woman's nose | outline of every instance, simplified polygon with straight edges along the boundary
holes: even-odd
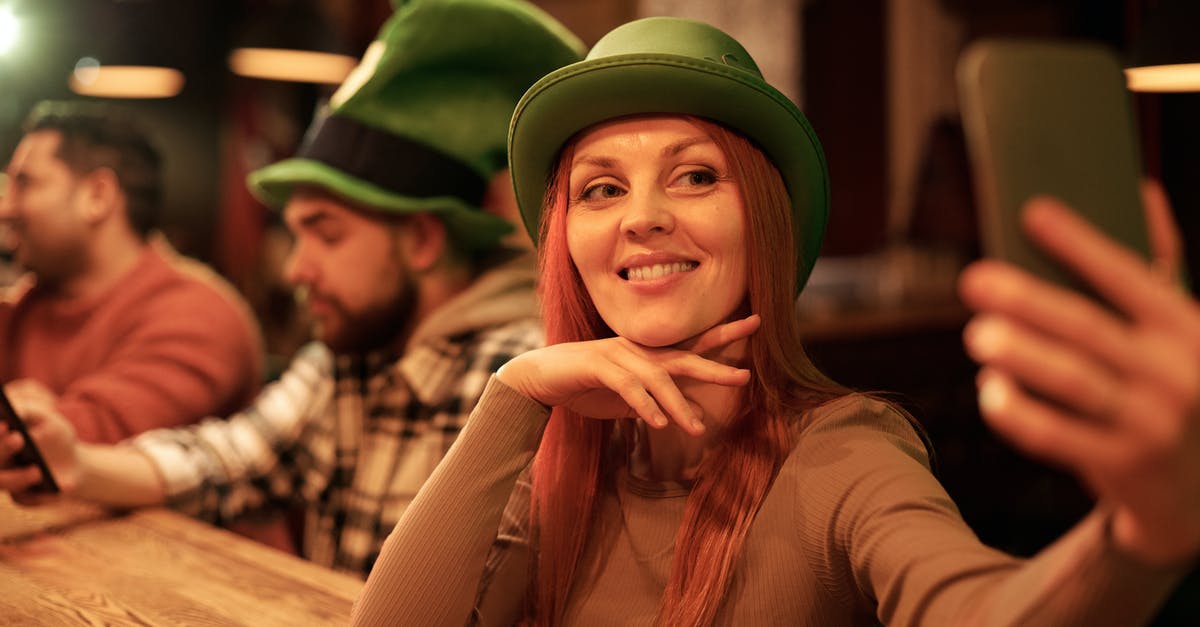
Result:
[[[658,233],[663,234],[673,231],[675,224],[674,213],[669,205],[670,201],[661,194],[650,193],[632,195],[627,205],[627,212],[622,216],[621,230],[628,237],[639,238]]]

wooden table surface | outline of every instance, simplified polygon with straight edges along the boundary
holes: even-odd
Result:
[[[174,512],[156,507],[118,515],[91,506],[67,502],[33,508],[17,507],[0,492],[0,625],[252,625],[256,626],[345,625],[362,582],[355,577],[338,573]]]

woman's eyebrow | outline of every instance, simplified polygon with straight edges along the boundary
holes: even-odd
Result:
[[[575,160],[571,166],[572,170],[581,165],[590,165],[602,168],[611,168],[616,164],[616,160],[614,158],[602,156],[584,156]]]
[[[666,146],[661,152],[661,156],[672,156],[676,155],[690,147],[700,144],[709,143],[714,143],[712,139],[706,135],[698,135],[696,136],[682,139]]]

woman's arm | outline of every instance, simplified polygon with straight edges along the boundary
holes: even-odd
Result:
[[[465,625],[475,604],[488,553],[496,537],[500,519],[518,476],[533,458],[549,415],[547,408],[522,395],[493,377],[458,439],[398,522],[383,548],[354,609],[353,622],[360,625]]]
[[[1145,623],[1184,572],[1179,568],[1159,568],[1141,563],[1115,546],[1108,531],[1110,513],[1102,509],[1093,512],[1064,536],[1031,559],[1021,560],[982,545],[960,516],[954,504],[930,472],[922,443],[907,421],[884,403],[851,397],[821,411],[819,419],[801,435],[796,450],[781,473],[781,481],[798,478],[794,491],[796,517],[806,557],[838,608],[858,604],[873,609],[881,622],[890,625],[1121,625]]]

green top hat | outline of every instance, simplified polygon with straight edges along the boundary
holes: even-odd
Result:
[[[581,57],[583,46],[576,37],[540,9],[520,0],[415,0],[399,5],[355,69],[331,99],[328,112],[315,119],[297,156],[255,171],[248,176],[249,189],[269,206],[282,207],[296,185],[314,185],[369,208],[390,213],[434,212],[445,222],[453,239],[469,251],[490,248],[511,228],[505,221],[482,211],[479,206],[489,179],[506,165],[505,147],[507,124],[519,98],[536,79]]]
[[[779,169],[791,199],[797,256],[797,292],[803,287],[817,255],[827,220],[829,201],[828,177],[822,148],[809,123],[794,103],[764,80],[753,59],[736,40],[708,24],[680,18],[654,17],[630,22],[611,31],[596,44],[584,60],[554,71],[533,85],[518,104],[509,129],[509,159],[516,195],[527,230],[536,241],[544,193],[549,177],[563,145],[576,133],[598,122],[621,116],[648,113],[690,114],[710,119],[742,133],[756,143]]]

